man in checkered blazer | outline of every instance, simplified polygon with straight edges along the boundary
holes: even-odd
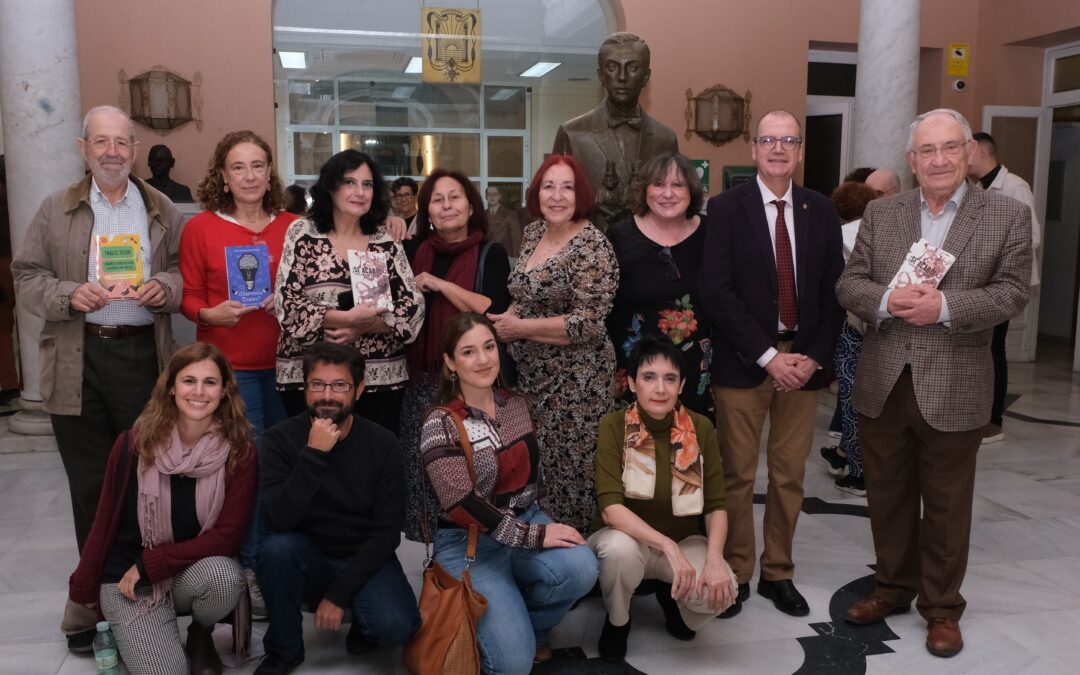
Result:
[[[869,323],[856,375],[853,401],[859,420],[871,523],[877,557],[875,593],[853,604],[845,616],[850,623],[867,624],[907,610],[915,597],[920,614],[928,620],[927,650],[944,658],[958,653],[963,646],[958,621],[966,604],[959,591],[967,564],[976,457],[992,402],[993,372],[990,345],[993,326],[1021,313],[1028,299],[1031,261],[1031,212],[1023,203],[969,186],[966,181],[973,142],[969,123],[956,111],[941,109],[922,114],[911,125],[907,158],[921,188],[870,203],[863,218],[854,250],[836,288],[841,305]],[[913,243],[922,238],[956,256],[937,288],[927,285],[888,288]]]

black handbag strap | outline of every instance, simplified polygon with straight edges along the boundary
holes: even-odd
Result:
[[[486,256],[495,242],[489,241],[484,241],[480,248],[477,265],[477,269],[473,292],[483,295],[483,287]]]

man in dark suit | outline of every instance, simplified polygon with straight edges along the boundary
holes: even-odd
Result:
[[[699,281],[703,306],[716,327],[711,371],[726,484],[730,531],[724,553],[739,582],[738,600],[725,614],[732,617],[747,598],[755,563],[755,538],[752,503],[762,427],[767,416],[771,422],[766,452],[769,476],[763,526],[764,544],[758,590],[783,612],[799,617],[809,613],[808,604],[793,584],[792,541],[803,498],[802,484],[815,424],[817,391],[825,384],[823,369],[829,368],[843,315],[833,290],[843,266],[840,220],[832,201],[791,181],[803,156],[800,123],[787,111],[773,111],[760,118],[751,152],[759,170],[757,177],[708,200],[705,245]]]
[[[649,48],[641,38],[631,33],[619,32],[607,37],[599,48],[597,74],[606,93],[605,101],[591,111],[563,123],[558,129],[552,153],[573,155],[580,161],[597,193],[596,207],[590,217],[593,223],[603,231],[612,223],[629,213],[629,188],[637,167],[660,152],[678,152],[677,138],[672,130],[645,113],[639,104],[639,97],[651,74]]]
[[[911,126],[907,158],[921,188],[869,203],[854,248],[837,288],[842,305],[868,323],[854,385],[853,404],[859,415],[860,441],[877,562],[874,593],[850,606],[845,619],[854,624],[870,624],[909,609],[912,599],[928,624],[927,650],[938,657],[954,656],[963,646],[958,620],[967,605],[959,591],[966,570],[977,452],[991,411],[993,370],[990,346],[993,327],[1021,313],[1028,299],[1031,261],[1031,210],[1019,201],[970,187],[966,181],[973,142],[969,122],[955,110],[939,109],[920,115]],[[956,257],[937,287],[927,284],[890,288],[891,281],[914,243],[921,238]]]

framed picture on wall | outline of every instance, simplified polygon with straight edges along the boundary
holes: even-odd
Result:
[[[722,172],[722,189],[725,191],[740,184],[754,179],[757,170],[757,166],[724,166]]]

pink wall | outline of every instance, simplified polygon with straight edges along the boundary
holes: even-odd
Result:
[[[78,38],[81,98],[84,110],[102,104],[118,105],[120,90],[117,73],[122,69],[131,78],[159,64],[190,80],[198,70],[203,76],[202,92],[204,128],[199,132],[193,121],[165,135],[140,125],[135,125],[140,147],[135,173],[141,177],[149,176],[145,161],[149,147],[160,142],[169,146],[177,160],[171,177],[195,190],[217,141],[227,132],[248,127],[274,144],[274,127],[271,16],[271,2],[264,0],[187,0],[183,2],[111,0],[75,3]]]

